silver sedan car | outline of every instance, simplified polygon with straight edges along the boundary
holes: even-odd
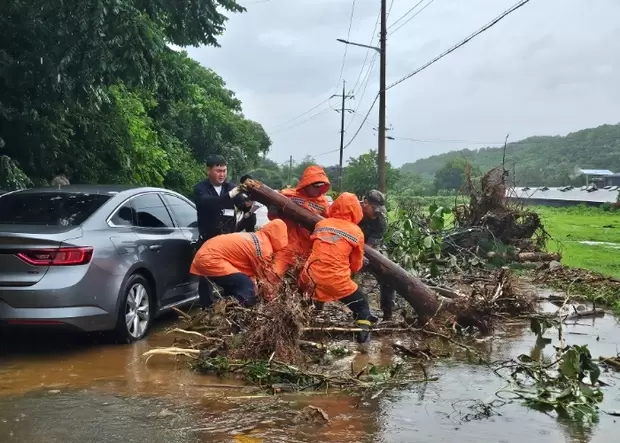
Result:
[[[0,196],[0,323],[7,325],[69,326],[84,331],[114,330],[121,341],[132,342],[145,336],[154,317],[172,308],[197,300],[197,278],[188,273],[198,237],[196,210],[193,203],[181,195],[165,189],[91,185],[73,185],[60,188],[31,189],[6,193]]]

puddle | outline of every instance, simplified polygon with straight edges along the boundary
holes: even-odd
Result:
[[[605,443],[617,440],[618,419],[601,413],[600,423],[589,426],[559,420],[514,404],[501,407],[498,415],[487,418],[475,417],[481,410],[471,406],[492,400],[504,383],[486,367],[468,364],[464,351],[458,351],[458,358],[428,366],[429,375],[439,375],[439,381],[413,386],[374,399],[331,395],[286,396],[276,398],[235,387],[235,382],[195,374],[167,358],[155,357],[145,365],[140,355],[153,346],[169,346],[173,339],[162,332],[170,323],[161,323],[148,339],[130,346],[101,344],[80,336],[0,336],[0,441],[56,442],[109,441],[161,443],[228,442],[394,442],[413,441],[427,443],[457,439],[459,443],[498,442],[521,442],[525,438],[538,442],[580,442]],[[537,358],[553,354],[551,344],[542,350],[535,348],[535,338],[529,331],[529,325],[512,321],[491,340],[471,344],[490,360],[505,360],[524,354]],[[617,322],[612,316],[567,323],[564,332],[568,344],[587,344],[594,357],[615,355],[620,349],[620,336]],[[377,363],[390,361],[393,356],[390,339],[378,339],[370,355],[360,355],[341,364],[362,367],[369,361]],[[603,410],[620,409],[620,378],[614,373],[603,372],[601,378],[612,386],[604,389]],[[331,417],[328,424],[301,424],[295,422],[295,413],[308,404],[322,408]],[[557,307],[545,302],[542,309],[552,313]],[[557,333],[549,331],[544,335],[557,341]],[[228,387],[214,387],[224,382]]]
[[[579,241],[580,244],[582,244],[590,246],[598,246],[606,248],[616,249],[620,249],[620,244],[618,243],[609,242],[591,241]]]

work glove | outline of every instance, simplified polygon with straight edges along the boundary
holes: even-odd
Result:
[[[356,341],[361,344],[366,343],[370,340],[370,330],[371,322],[367,320],[357,320],[354,325],[358,328],[363,329],[362,331],[356,332]]]
[[[239,195],[242,190],[240,186],[238,186],[229,191],[229,197],[232,199]]]

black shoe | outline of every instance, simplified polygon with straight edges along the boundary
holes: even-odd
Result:
[[[314,307],[316,311],[323,311],[324,307],[324,303],[322,302],[314,302]]]
[[[356,332],[356,341],[361,344],[366,343],[370,341],[370,322],[367,320],[358,320],[355,327],[363,329],[362,331]]]
[[[368,321],[373,324],[376,324],[379,320],[380,319],[376,316],[371,314],[368,318]]]

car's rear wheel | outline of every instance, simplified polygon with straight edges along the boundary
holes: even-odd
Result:
[[[134,274],[129,277],[126,282],[121,293],[122,298],[119,310],[119,315],[116,327],[116,333],[120,341],[124,343],[131,343],[139,340],[143,338],[147,335],[151,322],[152,315],[151,304],[152,299],[150,286],[147,280],[141,274]]]

